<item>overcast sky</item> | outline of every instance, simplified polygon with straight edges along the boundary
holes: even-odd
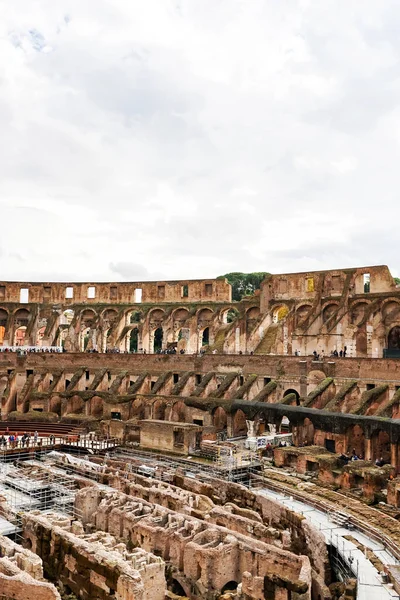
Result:
[[[400,275],[399,239],[400,189],[400,2],[394,0],[0,0],[0,279],[88,281],[199,278],[213,277],[232,271],[268,271],[276,273],[389,263],[393,274]]]

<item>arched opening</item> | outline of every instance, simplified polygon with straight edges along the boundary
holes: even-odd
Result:
[[[72,309],[68,309],[66,310],[65,310],[60,318],[60,325],[70,325],[72,322],[74,318],[74,312]]]
[[[223,323],[228,324],[234,322],[239,316],[239,311],[234,308],[231,308],[223,312],[222,319]]]
[[[154,340],[153,349],[154,353],[158,353],[161,352],[162,348],[163,340],[163,329],[160,327],[155,330],[154,335]]]
[[[209,327],[207,327],[203,330],[202,335],[202,341],[201,346],[205,346],[209,345],[209,336],[210,332],[209,331]]]
[[[384,464],[390,464],[391,460],[390,443],[390,438],[388,432],[381,430],[377,430],[379,431],[374,432],[371,438],[372,461],[383,459]]]
[[[21,326],[16,329],[14,339],[14,345],[17,346],[24,346],[25,344],[26,333],[27,327],[25,326]]]
[[[61,416],[61,398],[58,396],[53,396],[50,400],[49,405],[49,411],[55,413]]]
[[[153,419],[158,420],[165,420],[166,408],[166,404],[163,400],[158,400],[154,403],[153,408]]]
[[[182,401],[178,401],[173,405],[171,413],[171,421],[176,422],[185,422],[186,418],[186,407],[184,403]]]
[[[314,435],[315,431],[314,426],[312,422],[309,418],[305,418],[303,424],[302,440],[303,444],[309,446],[313,445],[314,441]]]
[[[4,340],[5,332],[8,318],[8,314],[6,310],[2,309],[0,309],[0,345],[2,345]]]
[[[384,318],[385,324],[388,324],[393,322],[393,321],[398,319],[400,315],[400,303],[394,301],[390,301],[385,304],[382,309],[382,313]]]
[[[80,335],[81,341],[81,345],[80,343],[81,349],[81,351],[84,352],[87,348],[89,343],[90,337],[90,328],[88,327],[81,332],[81,337]]]
[[[189,317],[189,312],[187,309],[181,308],[176,310],[173,314],[173,318],[174,326],[177,327],[183,326]]]
[[[177,342],[178,340],[177,348],[178,353],[182,350],[186,352],[188,346],[190,335],[190,329],[188,328],[182,327],[178,332]]]
[[[186,599],[186,593],[182,586],[176,579],[172,579],[169,585],[168,586],[168,590],[177,596],[185,597]]]
[[[221,594],[225,594],[224,593],[229,591],[233,591],[237,590],[238,584],[238,583],[234,581],[230,581],[224,585],[221,590]]]
[[[365,437],[363,429],[358,425],[354,425],[347,430],[347,453],[350,455],[354,454],[360,457],[365,457]]]
[[[133,353],[137,353],[138,349],[138,330],[139,329],[135,328],[131,331],[129,339],[129,352]]]
[[[132,403],[130,411],[130,417],[134,419],[140,420],[145,418],[145,408],[142,400],[138,399],[137,399]]]
[[[90,403],[90,415],[94,417],[98,418],[102,417],[103,413],[103,401],[99,396],[95,396],[91,398]]]
[[[280,425],[279,432],[282,433],[290,433],[291,431],[291,424],[289,419],[287,416],[283,416]]]
[[[394,326],[390,331],[388,337],[388,348],[391,349],[400,349],[400,326]]]
[[[253,308],[248,309],[246,313],[246,319],[248,322],[257,320],[260,314],[260,310],[259,307],[251,307]]]
[[[16,311],[15,316],[15,325],[18,327],[23,326],[27,327],[27,326],[29,322],[30,314],[28,310],[26,309],[20,309]]]
[[[294,389],[288,389],[284,392],[283,397],[283,399],[291,394],[294,394],[296,398],[295,399],[295,405],[299,406],[300,404],[300,395],[298,391]]]
[[[233,420],[233,432],[234,436],[246,436],[247,434],[247,430],[246,417],[243,411],[239,409],[235,412]]]
[[[67,414],[82,414],[84,411],[85,406],[85,402],[77,395],[75,395],[67,399],[67,411],[66,409]]]
[[[142,313],[139,311],[133,311],[129,316],[129,323],[132,324],[138,323],[140,322],[142,317]]]
[[[281,321],[286,317],[289,312],[289,308],[285,305],[283,305],[276,307],[273,311],[272,315],[272,319],[274,323],[277,323]]]
[[[214,314],[211,309],[206,308],[199,310],[197,318],[198,320],[198,325],[200,329],[208,327],[212,324],[212,319],[213,321]]]
[[[217,407],[213,412],[212,416],[213,418],[213,426],[218,430],[216,431],[221,431],[226,430],[227,426],[227,414],[225,410],[221,407]]]

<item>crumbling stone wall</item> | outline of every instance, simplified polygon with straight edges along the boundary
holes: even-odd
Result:
[[[59,582],[83,600],[108,600],[113,597],[117,600],[164,600],[166,587],[164,574],[165,566],[161,559],[139,548],[129,550],[124,543],[103,532],[86,533],[81,523],[55,513],[43,515],[38,512],[23,515],[23,531],[25,543],[31,546],[32,550],[42,558],[46,575],[49,579]]]

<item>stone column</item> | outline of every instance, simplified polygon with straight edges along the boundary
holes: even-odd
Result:
[[[391,465],[396,469],[396,473],[400,472],[399,471],[398,458],[398,448],[397,443],[391,443],[390,449],[391,451]]]
[[[365,459],[368,460],[372,460],[372,442],[371,438],[365,438]]]

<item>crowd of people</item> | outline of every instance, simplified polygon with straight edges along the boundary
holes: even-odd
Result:
[[[338,352],[336,349],[330,352],[330,358],[345,358],[347,354],[347,346],[343,346],[345,347]],[[315,349],[312,354],[313,358],[313,361],[319,361],[325,359],[325,354],[323,349],[320,354]],[[295,350],[294,355],[296,356],[300,356],[300,350]]]
[[[32,353],[62,353],[65,351],[62,347],[56,346],[0,346],[0,352],[7,353],[16,353],[20,355],[24,355]]]
[[[6,435],[3,434],[0,438],[0,446],[4,449],[8,447],[13,448],[21,447],[22,448],[30,446],[31,440],[33,436],[33,445],[38,445],[39,438],[37,430],[34,433],[32,437],[30,433],[24,432],[20,438],[18,432],[10,434],[7,427]],[[53,440],[49,443],[54,443],[56,437],[50,436]]]

